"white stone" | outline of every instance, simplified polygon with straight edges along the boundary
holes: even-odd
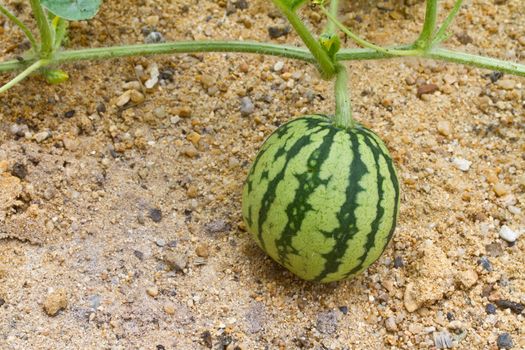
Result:
[[[39,143],[40,143],[47,139],[51,136],[51,133],[48,131],[43,131],[34,135],[34,139]]]
[[[465,172],[469,170],[472,163],[472,162],[462,158],[457,158],[453,157],[451,160],[455,167],[459,169],[460,170]]]
[[[499,235],[503,240],[504,240],[511,243],[516,241],[518,237],[518,234],[507,226],[505,225],[504,225],[500,228]]]
[[[279,61],[274,65],[273,70],[276,72],[280,72],[284,67],[284,63],[283,61]]]
[[[511,214],[519,215],[521,214],[521,210],[520,208],[513,205],[509,205],[508,208],[509,212],[513,213]]]

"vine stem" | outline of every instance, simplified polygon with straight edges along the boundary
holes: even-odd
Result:
[[[325,7],[321,5],[321,10],[328,18],[330,22],[336,26],[359,45],[363,47],[371,49],[390,56],[418,56],[422,54],[422,50],[414,49],[410,49],[398,50],[390,48],[384,48],[380,46],[373,44],[355,34],[351,31],[338,20],[331,12],[327,11]]]
[[[447,34],[447,30],[459,11],[463,2],[463,0],[456,0],[456,1],[453,8],[447,16],[446,18],[439,29],[434,38],[431,45],[433,47],[435,46],[446,39],[448,35]]]
[[[32,73],[42,67],[48,64],[49,64],[49,60],[44,59],[40,59],[32,64],[19,74],[13,79],[6,84],[0,87],[0,94],[6,91],[15,85],[20,82]]]
[[[99,60],[140,55],[177,54],[207,52],[225,52],[262,54],[294,59],[312,63],[317,61],[307,49],[298,47],[265,43],[234,41],[185,41],[172,43],[146,44],[58,51],[49,64],[56,65],[83,60]],[[517,63],[465,53],[443,48],[433,48],[417,57],[459,63],[476,67],[499,71],[510,74],[525,77],[525,64]],[[388,49],[387,53],[365,48],[359,48],[341,49],[334,58],[339,61],[373,60],[397,57],[390,53],[394,50],[402,51],[410,49],[410,46],[397,46]],[[35,62],[35,57],[29,57],[24,61],[13,60],[0,63],[0,73],[25,69],[29,65]]]
[[[436,26],[438,10],[437,0],[426,0],[426,7],[425,18],[422,30],[417,40],[416,41],[416,45],[418,48],[426,51],[431,47],[434,33]]]
[[[478,67],[511,74],[523,77],[525,77],[525,65],[520,63],[515,63],[477,55],[460,52],[444,48],[435,47],[429,50],[423,57],[444,61],[445,61]]]
[[[64,20],[64,19],[57,16],[56,16],[54,20],[53,21],[53,27],[55,31],[55,36],[53,46],[53,50],[56,51],[60,49],[62,43],[65,36],[68,25],[68,21]]]
[[[0,12],[20,28],[30,42],[32,47],[32,49],[36,51],[38,47],[38,45],[35,38],[32,33],[25,24],[6,8],[0,4]]]
[[[294,11],[281,0],[273,0],[274,3],[287,18],[289,22],[294,28],[297,33],[315,58],[315,62],[317,63],[322,76],[325,79],[331,79],[335,74],[335,67],[334,63],[328,54],[314,37],[299,17],[295,11]]]
[[[336,111],[334,119],[334,124],[338,127],[346,129],[351,129],[355,127],[355,122],[352,116],[352,108],[350,99],[349,95],[350,95],[348,87],[348,77],[346,67],[342,63],[337,63],[336,68],[336,81],[334,85],[335,89]]]
[[[330,13],[332,17],[337,18],[339,7],[339,0],[331,0],[329,13]],[[336,30],[336,25],[333,20],[328,20],[326,26],[324,33],[330,34],[334,34]],[[321,6],[324,8],[322,5]]]
[[[41,42],[40,53],[41,58],[47,59],[50,58],[53,52],[53,33],[45,12],[39,0],[30,0],[31,8],[39,29]]]

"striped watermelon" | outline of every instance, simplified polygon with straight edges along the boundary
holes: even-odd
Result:
[[[399,186],[394,165],[386,147],[376,134],[360,125],[348,130],[337,128],[327,116],[311,115],[296,119],[281,126],[265,141],[251,168],[243,190],[243,217],[247,228],[261,248],[276,261],[303,279],[324,282],[330,282],[350,277],[362,271],[379,258],[393,235],[397,218],[399,199]]]

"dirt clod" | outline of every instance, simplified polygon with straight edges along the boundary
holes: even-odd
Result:
[[[66,293],[65,289],[59,289],[48,294],[45,299],[43,304],[43,308],[47,315],[52,316],[56,316],[60,310],[65,309],[68,305],[67,293]]]

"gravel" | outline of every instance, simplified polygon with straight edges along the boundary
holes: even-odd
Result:
[[[501,300],[496,300],[495,302],[498,307],[502,309],[510,309],[513,313],[517,314],[521,314],[524,310],[525,309],[525,305],[521,303],[513,302],[514,301],[499,299]]]
[[[516,241],[518,237],[518,234],[507,226],[505,225],[504,225],[500,228],[499,235],[499,236],[504,240],[510,243],[512,243]]]
[[[151,219],[153,221],[157,223],[161,221],[162,219],[162,213],[160,209],[156,208],[153,208],[149,210],[148,215]]]
[[[36,141],[39,143],[40,143],[46,140],[51,137],[51,133],[48,131],[43,131],[38,133],[33,136],[35,141]]]
[[[156,43],[160,43],[165,42],[165,40],[163,36],[160,32],[154,31],[152,31],[145,37],[144,42],[147,44]]]
[[[472,164],[472,162],[462,158],[455,158],[455,157],[451,159],[451,161],[456,168],[464,172],[467,172],[470,168]]]
[[[12,175],[22,180],[25,179],[28,173],[28,171],[26,165],[22,163],[18,162],[16,162],[13,166],[11,172]]]
[[[514,344],[511,336],[507,333],[503,333],[499,335],[497,339],[497,345],[499,349],[509,349],[513,348]]]
[[[240,110],[241,116],[246,117],[254,113],[255,107],[250,97],[244,96],[246,97],[241,98],[241,103]]]
[[[335,311],[331,310],[332,311],[323,312],[318,315],[316,325],[317,330],[321,333],[326,334],[332,334],[337,331],[338,321],[338,316]]]
[[[447,349],[452,348],[453,344],[450,333],[447,331],[443,331],[441,332],[434,332],[433,337],[434,335],[434,343],[437,349]]]
[[[497,310],[495,305],[490,303],[486,305],[485,309],[486,313],[490,315],[495,314]]]

